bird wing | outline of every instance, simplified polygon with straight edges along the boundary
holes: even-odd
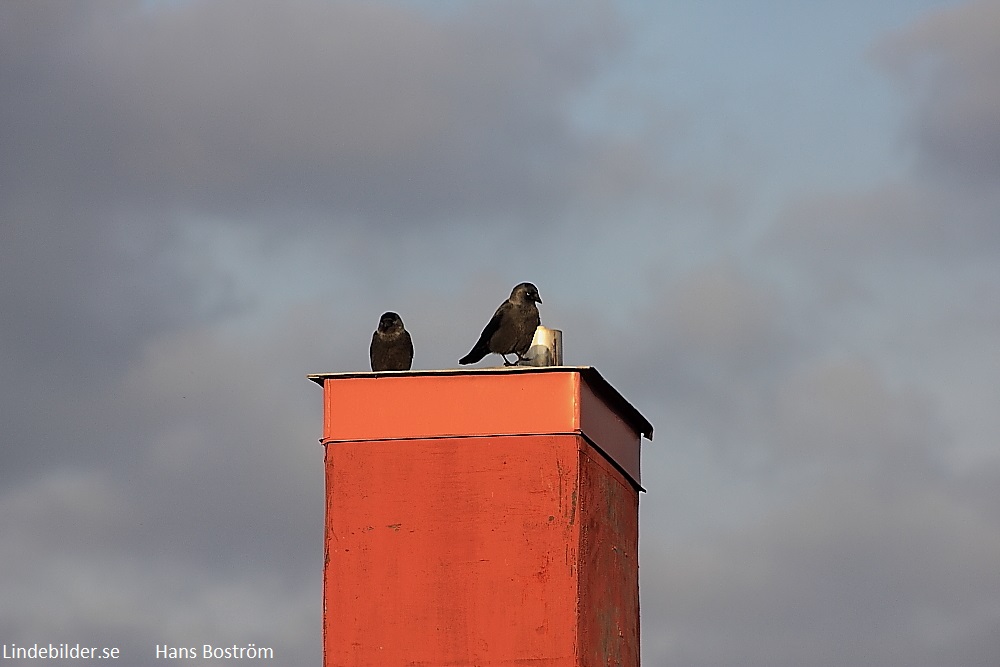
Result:
[[[373,371],[376,369],[377,362],[377,358],[379,355],[378,334],[377,330],[372,336],[369,352],[370,352],[370,357],[371,367]]]
[[[477,347],[480,345],[488,345],[490,339],[500,327],[512,305],[508,301],[500,305],[487,325],[485,326],[477,343]]]
[[[458,362],[462,364],[473,363],[480,360],[490,352],[489,345],[490,340],[500,327],[504,319],[506,312],[510,309],[511,305],[508,301],[500,305],[491,319],[484,328],[478,340],[469,353]]]

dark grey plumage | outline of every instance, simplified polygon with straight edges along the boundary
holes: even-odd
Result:
[[[491,352],[503,356],[505,365],[516,365],[508,360],[506,354],[516,354],[519,362],[529,348],[536,329],[540,324],[539,312],[535,304],[542,302],[535,285],[525,282],[514,287],[509,299],[500,305],[490,321],[483,330],[479,339],[470,352],[458,362],[463,365],[478,362]]]
[[[412,367],[413,347],[411,337],[398,314],[390,311],[382,314],[377,330],[373,333],[370,350],[371,371],[408,370]]]

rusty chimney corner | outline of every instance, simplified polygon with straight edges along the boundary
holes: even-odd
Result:
[[[518,367],[309,375],[323,387],[326,507],[323,615],[324,667],[356,667],[529,664],[541,667],[639,666],[638,509],[641,438],[652,439],[652,425],[592,367]]]

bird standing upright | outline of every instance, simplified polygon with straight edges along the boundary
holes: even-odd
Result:
[[[503,357],[505,366],[517,365],[506,358],[508,354],[516,354],[519,362],[528,350],[536,329],[540,324],[539,312],[535,304],[542,302],[536,287],[531,283],[524,282],[514,287],[508,300],[501,304],[482,332],[479,339],[469,353],[458,362],[463,365],[478,362],[491,352],[499,354]]]
[[[411,337],[397,313],[389,311],[382,314],[377,329],[373,334],[370,349],[371,371],[410,370],[413,356],[413,347]]]

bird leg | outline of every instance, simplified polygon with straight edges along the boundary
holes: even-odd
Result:
[[[505,366],[513,366],[517,365],[518,362],[511,363],[507,358],[506,355],[500,355],[503,357]],[[520,357],[518,357],[518,361],[520,361]]]

